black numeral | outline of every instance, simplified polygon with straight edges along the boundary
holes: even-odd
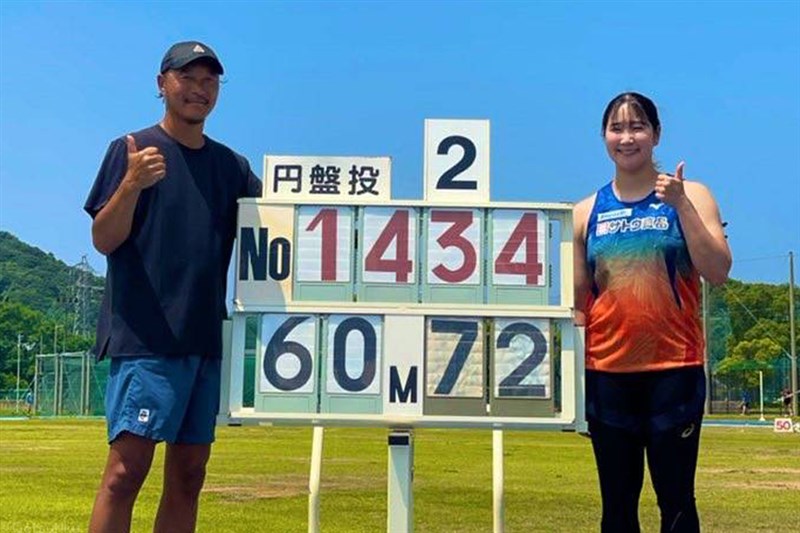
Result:
[[[313,364],[312,356],[308,349],[298,342],[286,340],[287,335],[300,324],[311,317],[305,316],[298,316],[287,319],[275,332],[265,350],[263,365],[263,371],[268,381],[280,391],[293,391],[303,386],[311,376]],[[277,370],[277,361],[280,356],[287,353],[291,353],[297,357],[300,365],[297,375],[288,379],[280,375]]]
[[[447,154],[452,146],[455,145],[462,147],[464,153],[461,159],[441,176],[437,183],[437,189],[470,190],[477,190],[477,181],[473,180],[455,181],[454,178],[468,169],[474,163],[476,156],[476,148],[473,142],[469,139],[462,136],[455,135],[447,137],[441,141],[436,152],[441,155]]]
[[[460,321],[439,319],[433,319],[431,322],[431,332],[456,333],[461,335],[453,355],[450,359],[441,380],[434,391],[435,394],[447,395],[451,393],[470,353],[477,337],[478,326],[477,322]]]
[[[496,345],[498,349],[508,348],[512,339],[517,335],[527,336],[533,343],[533,348],[531,353],[504,379],[499,383],[499,397],[520,397],[546,397],[546,389],[544,384],[530,385],[521,385],[522,381],[542,363],[547,352],[547,342],[541,331],[530,323],[516,322],[510,324],[504,328],[498,337]]]
[[[334,379],[344,389],[350,392],[358,392],[368,388],[375,378],[376,372],[376,360],[377,342],[375,330],[370,322],[361,317],[353,317],[343,320],[338,326],[334,335],[333,360]],[[364,346],[364,357],[362,375],[352,378],[348,375],[346,369],[346,343],[348,335],[354,331],[360,332],[363,338]]]

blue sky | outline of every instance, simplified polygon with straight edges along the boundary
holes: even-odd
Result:
[[[105,259],[91,248],[90,219],[81,208],[110,140],[158,122],[163,112],[154,81],[164,50],[176,40],[197,39],[212,45],[226,67],[226,81],[206,132],[245,155],[260,175],[263,154],[392,156],[393,198],[422,198],[424,118],[482,118],[491,120],[491,199],[501,201],[577,201],[613,177],[600,135],[600,119],[606,103],[619,92],[632,89],[650,95],[659,107],[664,132],[656,156],[666,171],[685,159],[687,177],[708,184],[720,205],[734,255],[733,277],[749,281],[787,282],[787,251],[800,252],[800,2],[320,2],[21,2],[5,0],[0,4],[0,227],[74,265],[86,253],[93,268],[104,273]]]

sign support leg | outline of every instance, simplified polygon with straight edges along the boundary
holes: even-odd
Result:
[[[313,431],[312,450],[309,481],[308,520],[308,533],[318,533],[320,529],[319,509],[320,503],[320,484],[321,474],[324,427],[320,426],[314,426]]]
[[[504,529],[504,475],[503,452],[503,430],[493,430],[493,533],[503,533]]]
[[[413,434],[411,430],[392,430],[388,437],[388,508],[387,533],[411,533],[413,529]]]

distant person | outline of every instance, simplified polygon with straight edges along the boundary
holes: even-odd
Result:
[[[698,532],[699,522],[694,495],[694,483],[705,394],[705,378],[703,368],[704,341],[700,319],[700,275],[713,284],[725,283],[731,264],[731,254],[726,241],[717,205],[708,188],[697,182],[684,179],[684,162],[678,163],[674,176],[660,172],[653,161],[653,151],[661,139],[662,130],[655,103],[641,94],[630,92],[613,97],[604,111],[601,130],[609,157],[615,165],[613,179],[574,207],[576,324],[586,326],[586,410],[599,478],[602,501],[602,532],[639,532],[638,505],[643,482],[645,453],[661,513],[661,531]]]
[[[30,416],[33,412],[34,398],[32,391],[28,390],[25,395],[24,399],[26,414]]]
[[[740,404],[740,414],[744,416],[745,415],[749,414],[750,402],[750,396],[748,391],[743,391],[742,398]]]
[[[183,532],[195,530],[199,499],[213,440],[220,391],[221,325],[226,313],[226,279],[236,227],[237,198],[260,195],[261,185],[245,159],[225,146],[204,135],[204,123],[217,101],[223,67],[213,50],[203,43],[193,41],[174,44],[164,55],[156,81],[166,111],[160,123],[111,142],[84,208],[93,217],[92,234],[95,247],[107,257],[106,289],[97,329],[96,356],[112,358],[105,402],[110,450],[90,520],[90,532],[129,531],[134,502],[150,468],[156,443],[166,441],[163,490],[154,528],[156,532]]]
[[[790,388],[787,387],[782,390],[781,395],[781,414],[789,417],[794,416],[792,406],[792,402],[793,394]]]

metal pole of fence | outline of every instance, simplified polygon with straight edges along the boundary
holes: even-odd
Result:
[[[54,385],[53,414],[53,416],[58,416],[60,413],[60,404],[61,378],[60,374],[61,366],[62,361],[57,353],[54,353],[54,374],[55,378]]]
[[[33,392],[34,397],[33,400],[32,410],[31,414],[35,414],[38,412],[39,398],[38,391],[39,393],[39,367],[41,358],[37,356],[35,362]],[[40,352],[44,349],[40,348]]]
[[[15,406],[15,412],[19,414],[19,406],[20,372],[21,350],[21,342],[22,334],[18,333],[17,346],[17,362],[16,375]]]
[[[792,413],[798,414],[798,392],[800,392],[798,388],[798,374],[796,345],[795,322],[794,282],[793,252],[789,251],[789,308],[790,330],[791,373],[792,403]]]
[[[80,411],[82,415],[88,415],[87,388],[88,390],[88,360],[85,352],[81,356],[81,391],[80,398],[81,402]]]

